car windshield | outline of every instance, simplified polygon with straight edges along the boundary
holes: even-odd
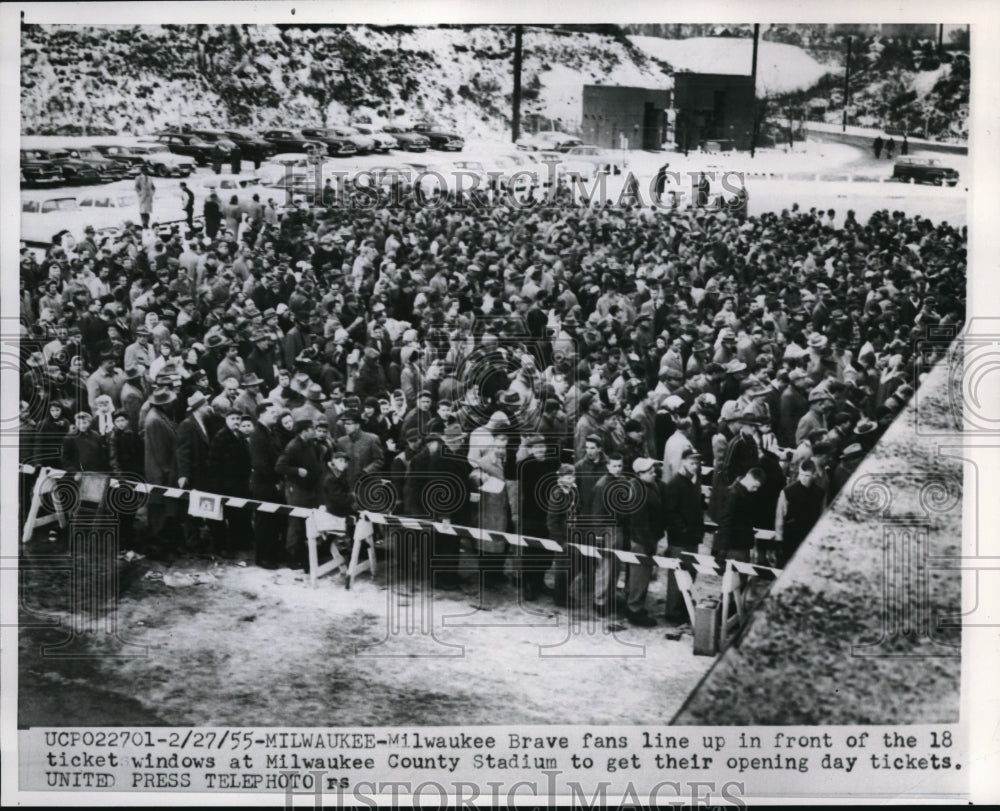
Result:
[[[52,149],[53,150],[48,150],[46,154],[49,159],[64,159],[72,157],[68,151],[64,150]]]
[[[41,203],[41,212],[46,213],[58,211],[78,210],[77,199],[70,197],[68,198],[61,198],[46,200]]]
[[[165,145],[156,144],[158,145],[144,145],[136,149],[136,151],[144,153],[169,153],[169,148]]]
[[[39,161],[43,161],[47,159],[44,154],[40,152],[32,150],[23,150],[22,153],[22,157],[24,160]]]

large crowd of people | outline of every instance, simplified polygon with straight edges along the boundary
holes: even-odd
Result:
[[[863,223],[852,214],[801,208],[748,217],[717,210],[572,205],[559,196],[530,206],[447,197],[425,206],[414,199],[355,207],[342,197],[317,206],[245,200],[240,218],[224,219],[210,237],[199,222],[164,227],[129,224],[118,234],[50,248],[43,260],[21,251],[22,461],[70,471],[318,509],[353,520],[363,511],[386,512],[506,533],[669,555],[698,550],[710,531],[715,555],[782,566],[908,399],[935,357],[915,349],[927,330],[964,321],[966,229],[882,209]],[[495,533],[462,556],[454,534],[403,530],[390,540],[396,566],[411,581],[430,574],[432,588],[455,589],[468,577],[470,558],[488,584],[517,583],[524,599],[586,605],[641,626],[657,624],[647,608],[648,563],[629,564],[626,604],[617,604],[617,562],[512,546]],[[259,566],[306,566],[304,519],[228,506],[220,522],[188,516],[187,501],[153,492],[138,518],[122,519],[123,543],[157,557],[206,550],[225,555],[252,546]],[[668,578],[666,620],[681,624],[686,616],[674,578]],[[774,541],[759,541],[756,530],[774,530]]]

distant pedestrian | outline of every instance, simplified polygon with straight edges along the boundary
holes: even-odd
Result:
[[[139,173],[135,181],[135,188],[138,198],[141,221],[143,230],[148,229],[153,207],[153,203],[155,190],[155,186],[151,178],[148,176],[146,166],[140,165]]]
[[[880,159],[884,144],[883,140],[881,136],[877,136],[874,141],[873,146],[874,155],[876,159]]]
[[[193,228],[194,195],[185,182],[181,181],[180,187],[183,197],[183,211],[185,212],[186,222],[189,229]]]
[[[909,151],[909,146],[907,137],[904,133],[903,139],[900,150],[900,156],[907,156]]]
[[[886,143],[885,148],[886,156],[888,160],[892,160],[895,147],[895,143],[894,139],[890,137]]]

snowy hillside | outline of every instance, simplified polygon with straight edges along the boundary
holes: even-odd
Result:
[[[178,26],[24,26],[22,57],[22,130],[23,134],[105,130],[109,133],[147,133],[180,120],[204,126],[302,126],[365,120],[406,122],[426,117],[442,125],[455,126],[470,136],[491,134],[509,127],[512,80],[512,26],[448,27]],[[525,26],[522,116],[542,115],[573,131],[579,124],[584,83],[670,87],[673,80],[623,36]]]
[[[628,39],[650,57],[670,64],[675,71],[725,74],[750,75],[752,62],[752,39],[730,37],[719,38],[701,37],[686,39],[668,39],[646,36],[632,36]],[[758,52],[758,91],[762,96],[805,89],[815,84],[828,70],[800,47],[762,40]]]

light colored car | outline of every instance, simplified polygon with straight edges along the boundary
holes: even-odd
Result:
[[[379,130],[369,125],[358,125],[354,128],[359,134],[373,138],[376,144],[375,150],[381,152],[386,152],[399,149],[399,142],[392,134]]]
[[[252,188],[262,186],[261,177],[256,173],[241,173],[226,175],[211,175],[201,179],[197,186],[206,191],[213,188],[220,193],[226,191]]]
[[[583,141],[579,138],[559,131],[544,131],[532,134],[523,135],[515,141],[517,148],[528,151],[554,150],[562,152],[576,146],[583,145]]]
[[[334,126],[325,128],[327,132],[342,138],[348,139],[356,145],[359,153],[371,153],[380,151],[379,141],[373,135],[364,133],[354,128],[346,126]]]
[[[172,153],[166,144],[155,142],[142,141],[134,145],[121,148],[129,154],[139,157],[145,165],[150,173],[158,176],[167,177],[171,176],[186,177],[192,174],[196,168],[196,161],[191,157]]]
[[[566,163],[584,163],[592,165],[595,171],[611,174],[621,174],[626,167],[626,163],[620,154],[597,146],[585,144],[568,148],[564,154]]]
[[[21,240],[31,245],[51,245],[55,236],[63,232],[68,232],[74,241],[82,241],[87,225],[93,225],[98,235],[116,231],[121,221],[127,220],[122,207],[109,205],[99,208],[92,205],[95,199],[107,202],[99,193],[89,200],[88,206],[82,208],[77,197],[58,193],[48,195],[22,197],[21,214]],[[131,202],[136,203],[134,194]],[[110,198],[117,195],[106,195]]]

